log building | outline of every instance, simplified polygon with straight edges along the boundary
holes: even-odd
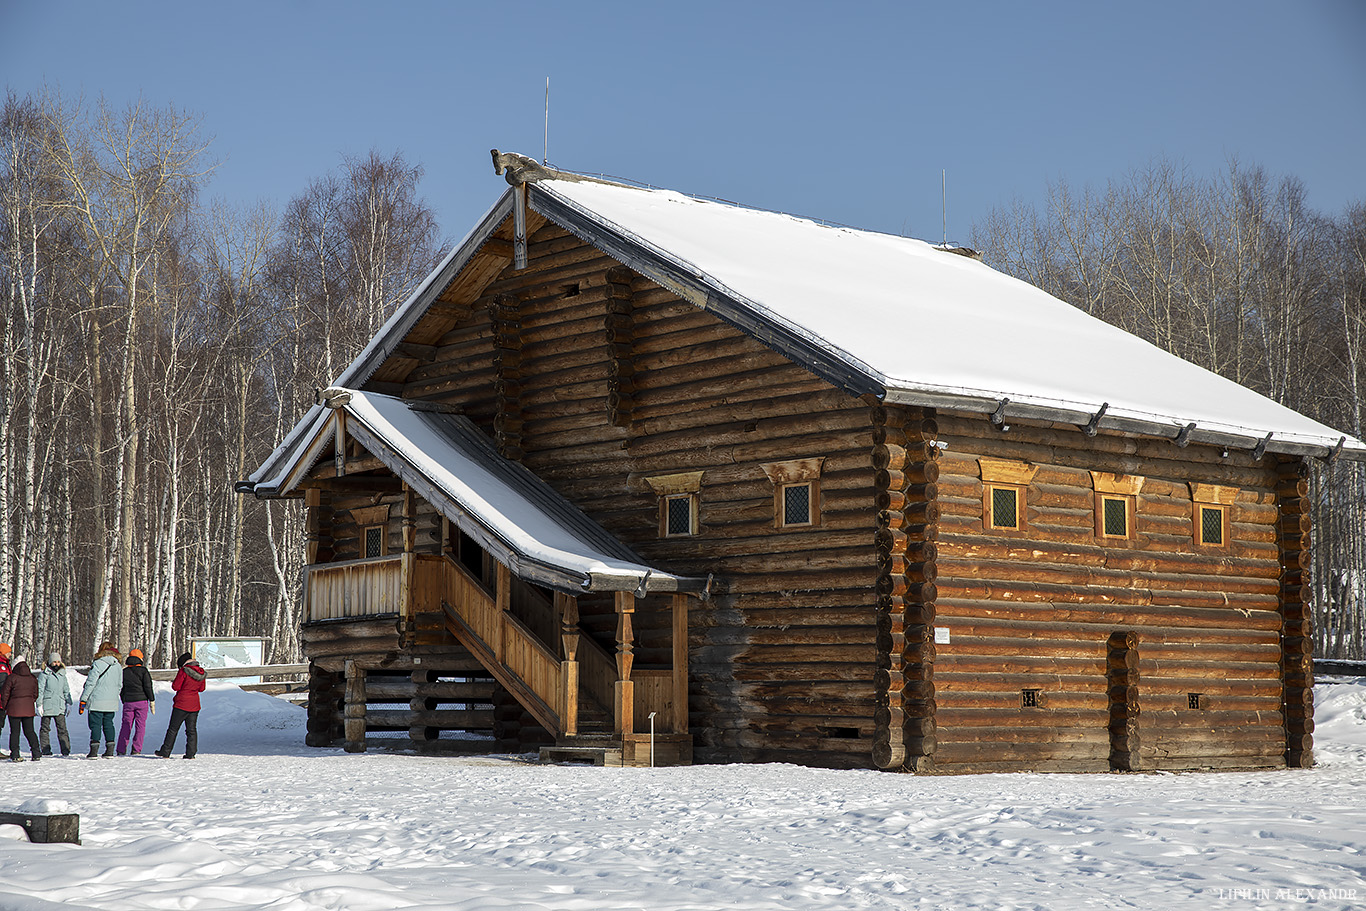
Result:
[[[1366,458],[1366,445],[1170,355],[952,249],[572,175],[494,152],[510,187],[240,489],[260,497],[303,497],[309,529],[302,635],[312,670],[308,743],[361,750],[387,730],[419,750],[534,749],[628,764],[773,761],[911,771],[1171,769],[1306,766],[1312,763],[1312,668],[1302,572],[1309,565],[1308,458]]]

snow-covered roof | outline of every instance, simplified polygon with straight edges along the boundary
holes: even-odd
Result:
[[[1271,434],[1266,449],[1322,455],[1336,447],[1345,435],[1081,311],[1035,287],[975,261],[909,238],[825,225],[810,220],[688,197],[674,192],[593,181],[548,178],[532,184],[531,206],[703,307],[707,307],[854,392],[871,391],[893,402],[992,411],[1007,398],[1006,415],[1086,423],[1105,406],[1098,426],[1175,437],[1190,423],[1189,440],[1252,447]],[[1341,451],[1349,457],[1366,458],[1366,444],[1347,436]]]
[[[503,458],[476,425],[462,415],[421,409],[425,406],[384,395],[334,387],[327,392],[347,416],[344,430],[517,576],[565,591],[705,591],[706,579],[677,576],[648,565],[522,465]],[[286,493],[332,441],[336,424],[331,409],[320,409],[308,432],[297,439],[285,464],[273,478],[256,483],[256,493],[263,495]]]

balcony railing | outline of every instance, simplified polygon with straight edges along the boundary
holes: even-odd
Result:
[[[411,616],[414,604],[439,603],[442,579],[441,558],[427,555],[400,554],[387,557],[314,565],[305,568],[303,597],[307,621],[352,618],[392,614],[407,618]]]

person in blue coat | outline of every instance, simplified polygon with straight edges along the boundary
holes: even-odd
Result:
[[[115,756],[115,734],[114,717],[120,708],[120,694],[123,682],[123,675],[119,651],[107,640],[100,645],[81,693],[78,712],[84,714],[89,708],[89,722],[91,734],[91,742],[87,758],[95,758],[98,754],[98,747],[101,733],[105,741],[104,758]]]
[[[49,734],[49,728],[55,725],[61,756],[70,756],[70,742],[66,719],[66,714],[73,701],[65,666],[59,653],[53,652],[48,657],[48,662],[39,675],[38,711],[41,718],[39,733],[40,750],[43,755],[52,755]]]

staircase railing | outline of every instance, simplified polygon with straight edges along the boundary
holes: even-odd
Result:
[[[563,700],[560,659],[520,621],[507,610],[510,579],[505,568],[499,567],[498,597],[493,597],[457,562],[446,558],[446,590],[442,605],[455,635],[478,658],[501,685],[508,689],[548,732],[557,737],[562,733]]]

